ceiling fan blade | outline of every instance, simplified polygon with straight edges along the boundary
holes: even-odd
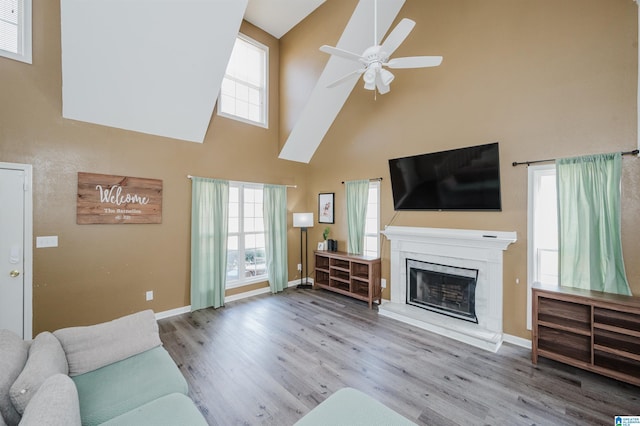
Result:
[[[443,58],[442,56],[415,56],[409,57],[395,58],[384,64],[382,64],[392,69],[411,68],[418,68],[439,66],[442,62]]]
[[[332,88],[352,78],[353,76],[362,74],[365,70],[366,69],[359,69],[354,71],[353,71],[338,79],[326,86],[328,88]]]
[[[381,46],[381,51],[386,53],[387,57],[389,56],[399,47],[415,26],[415,21],[405,18],[403,18],[387,37]]]
[[[321,51],[328,54],[338,56],[340,57],[357,61],[361,61],[363,59],[360,55],[341,49],[327,45],[323,45],[318,49]]]

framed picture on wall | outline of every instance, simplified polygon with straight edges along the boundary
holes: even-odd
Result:
[[[318,209],[318,223],[325,223],[334,224],[334,193],[319,193]]]

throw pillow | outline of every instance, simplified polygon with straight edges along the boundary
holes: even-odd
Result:
[[[52,333],[48,332],[42,332],[36,336],[29,350],[29,354],[24,368],[10,389],[10,394],[11,400],[16,410],[20,414],[24,413],[26,406],[45,380],[57,373],[68,374],[68,367],[66,358],[60,343]]]
[[[74,383],[69,376],[62,374],[55,374],[47,379],[40,387],[29,403],[19,424],[21,426],[81,426],[81,420],[78,393]]]
[[[21,339],[19,336],[8,330],[0,330],[0,373],[0,404],[0,418],[4,420],[0,422],[0,426],[6,422],[9,426],[16,425],[20,419],[20,415],[15,409],[10,398],[10,388],[17,378],[25,365],[28,356],[29,344]]]
[[[158,332],[158,325],[152,310],[146,310],[107,322],[91,326],[65,328],[55,331],[54,335],[58,338],[64,349],[68,361],[70,377],[76,376],[122,360],[146,351],[162,344]]]

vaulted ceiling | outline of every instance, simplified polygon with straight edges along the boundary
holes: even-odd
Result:
[[[63,100],[63,117],[98,124],[193,142],[203,143],[209,125],[229,58],[243,18],[279,38],[326,0],[139,0],[135,2],[128,0],[61,0]],[[356,63],[333,57],[328,59],[327,65],[298,120],[287,139],[279,158],[308,163],[355,85],[357,80],[328,90],[325,85],[358,67]],[[343,49],[360,52],[370,45],[373,31],[373,0],[360,0],[338,44]],[[405,0],[379,0],[378,40],[388,30]]]

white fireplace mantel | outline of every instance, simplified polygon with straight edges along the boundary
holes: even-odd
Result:
[[[391,241],[390,266],[391,301],[383,303],[379,310],[381,314],[494,352],[498,350],[502,342],[503,251],[518,239],[516,232],[389,226],[382,233]],[[477,324],[440,314],[407,304],[407,292],[406,263],[408,259],[479,270],[476,286],[476,314],[478,318]]]

